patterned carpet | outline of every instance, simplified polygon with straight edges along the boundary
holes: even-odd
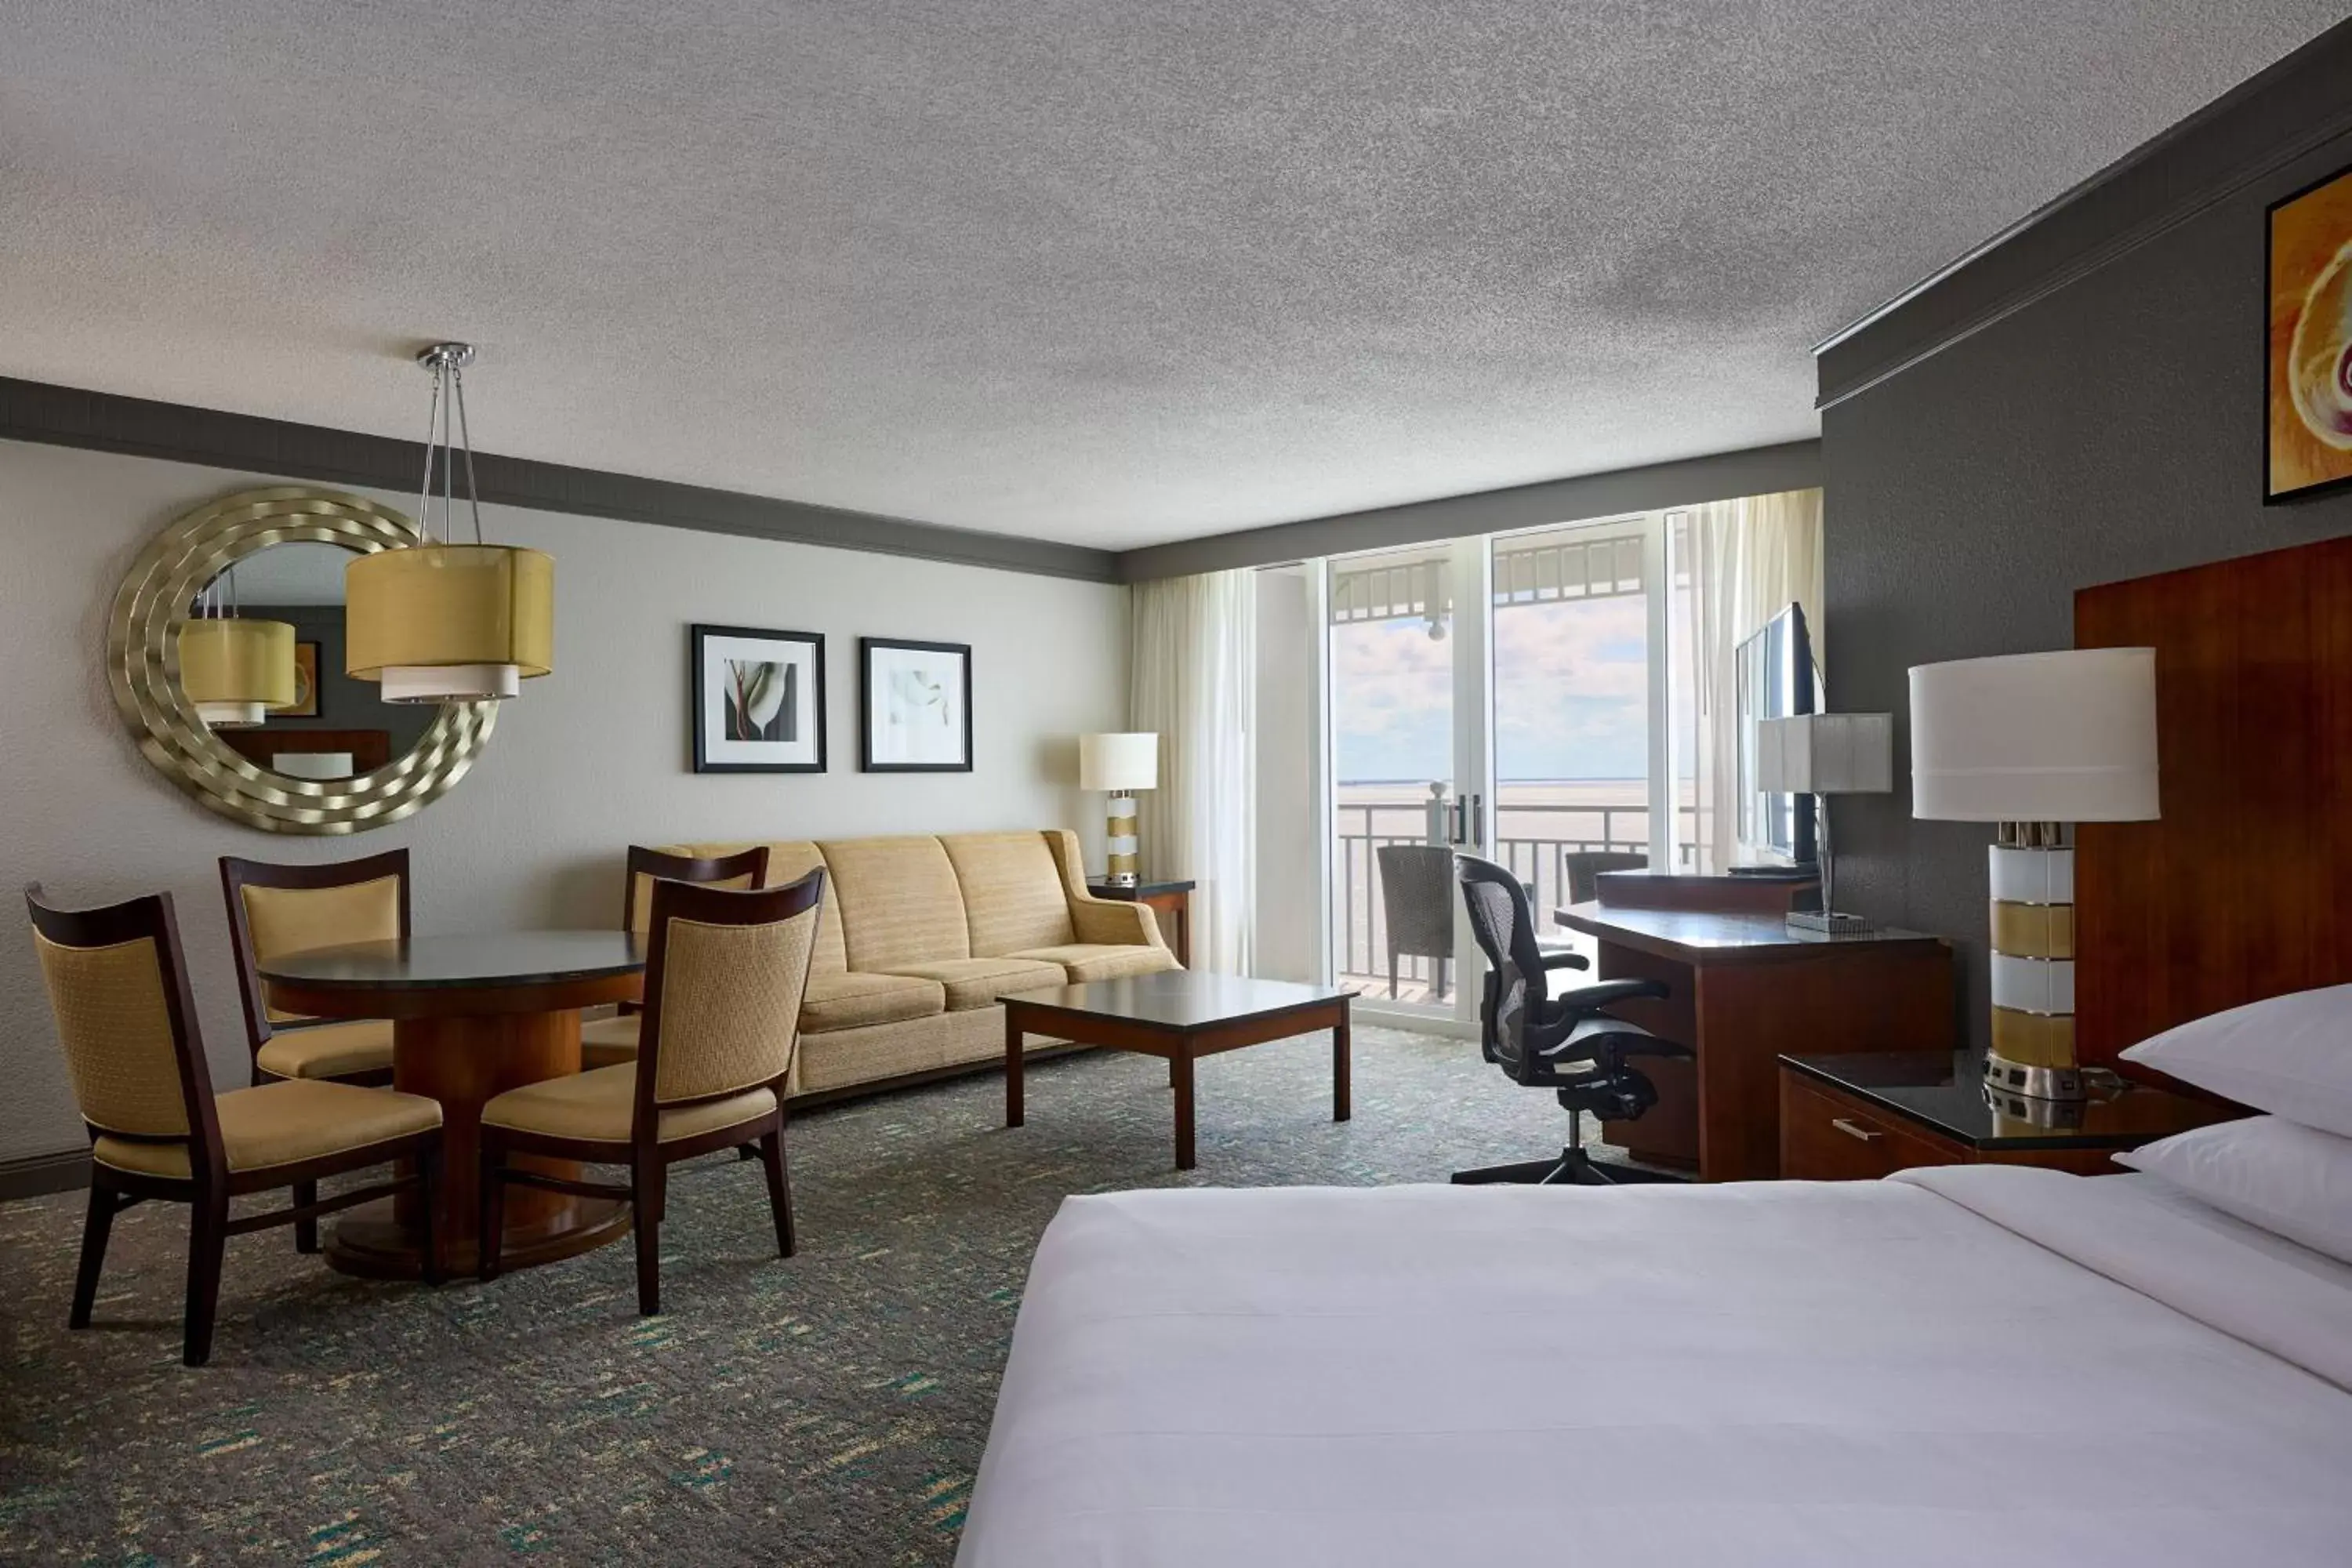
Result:
[[[1558,1149],[1566,1121],[1549,1095],[1514,1089],[1465,1042],[1360,1027],[1353,1121],[1330,1122],[1328,1039],[1316,1037],[1214,1057],[1198,1067],[1199,1170],[1173,1173],[1165,1067],[1154,1059],[1098,1051],[1034,1067],[1025,1129],[1002,1128],[1002,1078],[990,1075],[807,1113],[789,1132],[802,1252],[776,1260],[757,1166],[719,1158],[678,1168],[663,1235],[664,1317],[637,1319],[626,1243],[547,1268],[431,1290],[350,1280],[294,1252],[288,1229],[231,1239],[213,1364],[189,1371],[178,1360],[186,1211],[146,1204],[118,1220],[92,1331],[64,1330],[83,1199],[78,1193],[0,1206],[0,1560],[14,1563],[476,1563],[536,1556],[550,1563],[920,1564],[949,1563],[984,1442],[1029,1258],[1064,1194],[1149,1185],[1407,1183]]]

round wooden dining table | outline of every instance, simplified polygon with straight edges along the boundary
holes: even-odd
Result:
[[[390,1018],[394,1025],[394,1088],[436,1100],[443,1107],[445,1165],[436,1215],[446,1271],[469,1274],[478,1268],[479,1125],[483,1105],[507,1089],[581,1070],[581,1009],[640,998],[646,963],[644,940],[624,931],[525,931],[374,942],[285,953],[257,965],[272,1007],[322,1019]],[[510,1184],[505,1199],[501,1267],[514,1269],[572,1256],[625,1235],[629,1211],[625,1204]],[[417,1278],[423,1273],[419,1196],[413,1191],[349,1211],[323,1246],[328,1263],[343,1272],[376,1278]],[[517,1163],[576,1180],[581,1167],[573,1162],[517,1156]]]

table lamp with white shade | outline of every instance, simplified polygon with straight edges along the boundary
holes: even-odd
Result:
[[[1916,667],[1909,670],[1915,817],[1999,824],[1990,856],[1992,1028],[1985,1079],[1999,1089],[2041,1100],[2078,1100],[2084,1093],[2074,1035],[2074,850],[2063,839],[2064,823],[2153,820],[2159,815],[2154,649],[2128,647],[1997,657]]]
[[[1090,733],[1080,737],[1080,788],[1109,793],[1107,826],[1108,861],[1107,880],[1115,886],[1133,887],[1139,880],[1136,792],[1156,788],[1158,766],[1158,736],[1156,732]]]
[[[1756,786],[1765,793],[1811,795],[1816,798],[1817,858],[1820,874],[1820,911],[1790,911],[1784,921],[1790,931],[1835,937],[1868,937],[1876,929],[1864,918],[1835,910],[1833,863],[1826,795],[1889,793],[1892,789],[1892,715],[1885,713],[1802,714],[1764,721],[1759,725]]]

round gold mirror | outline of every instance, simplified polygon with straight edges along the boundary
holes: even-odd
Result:
[[[243,491],[188,512],[160,533],[135,562],[117,594],[110,618],[109,668],[114,696],[147,758],[208,808],[265,831],[310,835],[353,834],[403,818],[445,793],[466,773],[491,731],[499,704],[487,700],[425,705],[381,702],[376,686],[344,675],[343,570],[351,556],[421,542],[417,529],[401,513],[354,496],[298,486]]]

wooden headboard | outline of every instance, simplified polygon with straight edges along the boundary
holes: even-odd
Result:
[[[2082,1060],[2106,1064],[2122,1049],[2170,1026],[2256,999],[2352,980],[2352,539],[2341,539],[2085,589],[2074,596],[2077,647],[2152,646],[2157,651],[2161,820],[2144,824],[2084,825],[2077,830],[2077,1030]]]

